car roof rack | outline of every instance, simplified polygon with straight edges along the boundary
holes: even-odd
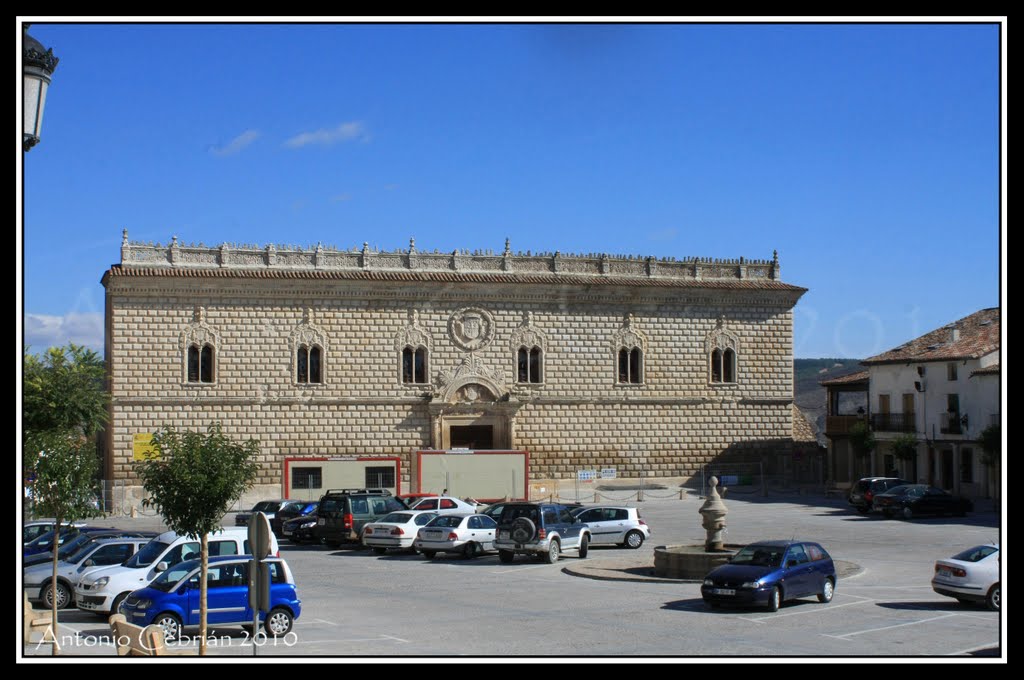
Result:
[[[325,495],[336,494],[362,494],[383,495],[390,496],[391,492],[387,489],[379,488],[359,488],[357,489],[328,489],[325,493]]]

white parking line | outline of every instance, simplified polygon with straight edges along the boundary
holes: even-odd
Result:
[[[896,628],[921,624],[956,616],[958,614],[952,613],[935,617],[877,628],[866,629],[859,631],[838,635],[823,634],[823,636],[838,639],[846,639],[857,635],[894,629]]]
[[[964,655],[984,649],[989,649],[995,647],[999,647],[1001,643],[997,641],[992,643],[980,645],[966,649],[948,653],[945,655],[950,656]]]
[[[746,617],[736,617],[742,620],[758,623],[775,620],[786,617],[813,614],[820,614],[829,612],[839,608],[873,603],[876,600],[870,599],[864,599],[860,601],[834,605],[829,605],[828,607],[820,608],[794,610],[786,612],[777,612],[756,618]]]

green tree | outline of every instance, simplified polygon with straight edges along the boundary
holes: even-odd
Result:
[[[23,471],[34,512],[54,517],[56,527],[100,514],[96,505],[96,479],[99,463],[96,453],[96,436],[107,419],[107,397],[104,387],[104,365],[97,352],[72,344],[65,348],[50,348],[40,357],[25,352],[23,360]],[[57,636],[58,617],[56,596],[58,555],[54,539],[51,601],[54,640]],[[52,648],[54,654],[59,653],[55,643]]]
[[[908,433],[900,433],[891,440],[890,444],[893,455],[898,459],[904,461],[913,461],[917,455],[917,439],[915,435]]]
[[[983,454],[981,459],[982,463],[990,467],[995,467],[999,465],[1001,456],[1001,425],[997,423],[987,426],[980,434],[980,442]]]
[[[145,503],[158,507],[168,527],[178,533],[199,540],[201,545],[200,608],[200,655],[206,654],[207,609],[208,534],[219,529],[224,516],[245,490],[251,488],[259,471],[259,443],[255,438],[239,444],[224,434],[219,423],[215,423],[204,433],[191,431],[179,432],[170,426],[155,433],[152,442],[155,452],[147,459],[136,464],[135,469],[148,495]]]
[[[876,441],[873,433],[866,423],[862,422],[856,422],[849,428],[849,438],[851,447],[855,455],[863,460],[870,456],[876,447]]]

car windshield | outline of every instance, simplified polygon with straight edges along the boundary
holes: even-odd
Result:
[[[169,592],[175,588],[181,580],[196,568],[197,564],[195,560],[188,560],[169,568],[158,576],[149,586],[163,592]]]
[[[921,495],[922,491],[915,485],[900,485],[887,490],[886,495],[892,495],[896,496],[903,495]]]
[[[426,526],[431,527],[437,527],[456,528],[460,526],[464,518],[456,515],[442,515],[431,520]]]
[[[133,568],[148,567],[168,548],[169,544],[162,542],[150,541],[124,564],[124,566]]]
[[[978,562],[993,554],[998,552],[999,548],[993,545],[985,545],[971,548],[958,554],[954,555],[952,559],[961,561],[972,562]]]
[[[253,508],[251,512],[273,512],[277,508],[278,503],[273,501],[264,501],[256,504]]]
[[[501,519],[502,523],[508,524],[521,517],[525,517],[535,522],[539,520],[539,514],[537,506],[533,505],[510,505],[504,507],[501,514]]]
[[[769,567],[780,567],[785,548],[780,546],[760,545],[750,545],[743,548],[730,560],[730,564]]]
[[[413,515],[409,513],[403,513],[395,512],[389,514],[382,518],[379,522],[384,523],[403,524],[409,522]]]
[[[55,532],[52,529],[36,538],[28,544],[28,547],[36,548],[37,547],[47,547],[51,545]],[[73,531],[77,534],[77,529],[66,528],[61,531],[62,537],[64,539]]]
[[[80,547],[65,559],[65,561],[71,564],[76,564],[82,561],[87,556],[93,552],[98,546],[91,541],[88,543]]]

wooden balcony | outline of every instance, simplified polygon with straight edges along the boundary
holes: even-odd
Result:
[[[915,413],[883,413],[881,414],[872,414],[871,419],[872,429],[879,432],[898,432],[915,433]]]
[[[861,422],[867,422],[867,417],[863,415],[826,415],[825,432],[826,436],[840,435],[845,435],[849,434],[850,429],[854,423]]]

